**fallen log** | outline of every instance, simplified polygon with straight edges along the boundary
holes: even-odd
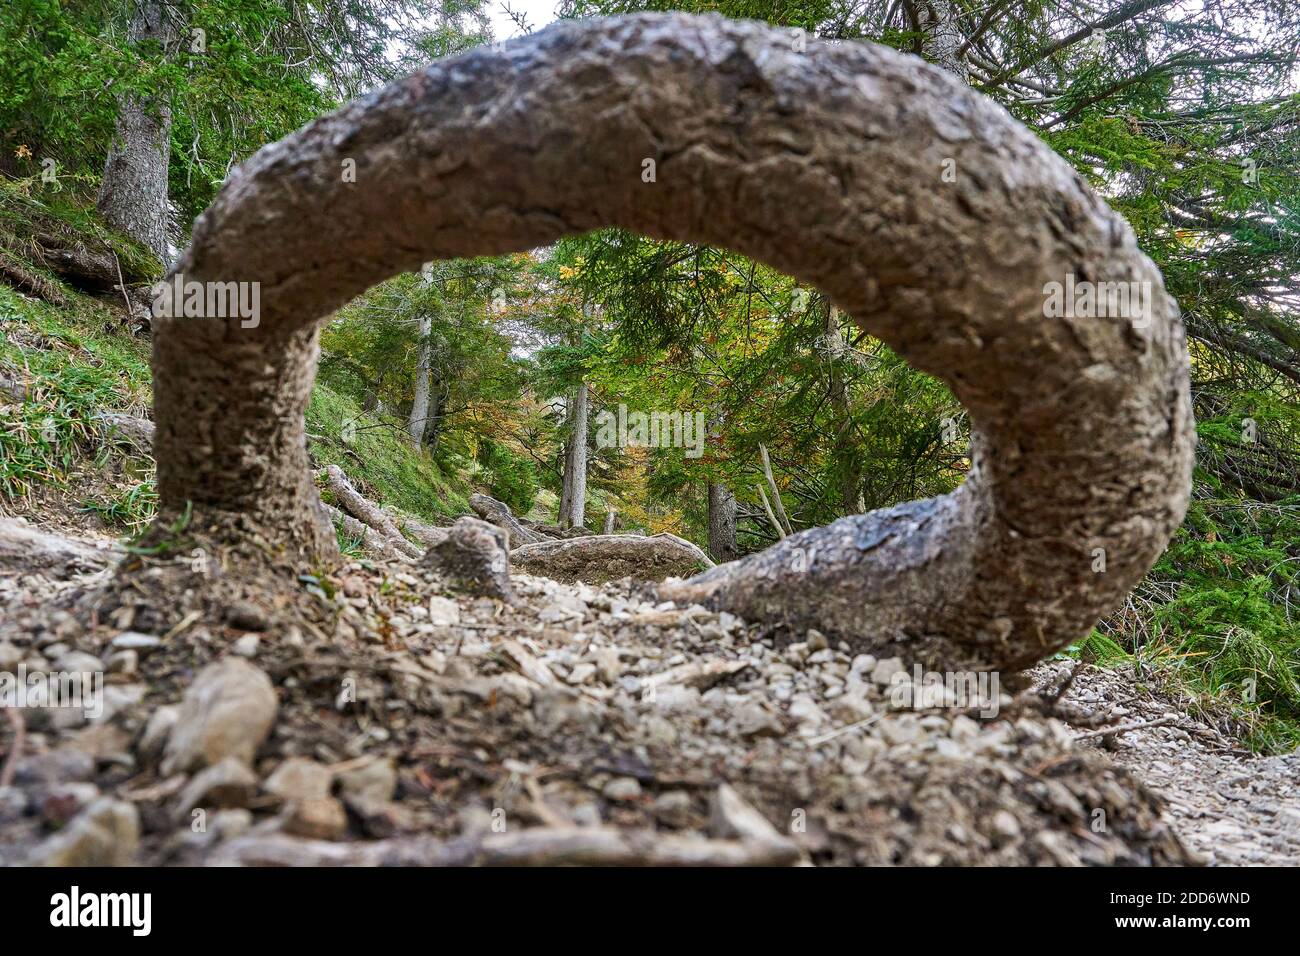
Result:
[[[392,519],[377,505],[365,498],[352,484],[341,468],[336,465],[329,465],[326,470],[329,488],[342,508],[389,541],[396,550],[409,557],[417,558],[422,556],[423,550],[406,539]]]
[[[487,495],[477,493],[470,496],[469,503],[472,509],[483,519],[505,530],[509,536],[509,546],[514,547],[541,542],[547,540],[543,536],[528,529],[514,516],[508,505]]]
[[[42,259],[47,266],[74,287],[91,292],[104,292],[113,290],[120,282],[117,259],[110,251],[94,250],[78,247],[62,247],[60,239],[48,237],[39,237]]]
[[[674,535],[663,533],[651,536],[631,535],[592,535],[526,545],[515,549],[510,554],[511,562],[518,570],[563,581],[580,581],[595,584],[630,576],[638,580],[659,581],[669,577],[686,577],[715,566],[706,554],[696,546]]]
[[[0,373],[0,394],[16,402],[26,402],[29,392],[28,386],[16,378]]]
[[[405,516],[390,516],[393,521],[403,533],[408,533],[413,536],[426,548],[435,547],[447,540],[449,533],[448,529],[429,525],[416,519]]]
[[[67,299],[57,284],[39,273],[28,268],[20,261],[10,258],[0,251],[0,277],[21,292],[32,294],[55,306],[65,306]]]
[[[105,438],[120,437],[139,451],[146,454],[151,454],[155,429],[154,423],[146,419],[117,412],[101,412],[95,415],[95,421],[104,426],[103,431]]]
[[[405,553],[398,550],[393,539],[388,538],[369,526],[332,505],[322,504],[333,524],[339,527],[349,536],[360,541],[366,549],[386,558],[406,558]]]
[[[95,572],[120,559],[125,554],[119,546],[105,542],[94,542],[46,533],[18,519],[0,518],[0,572],[57,572],[65,574]]]

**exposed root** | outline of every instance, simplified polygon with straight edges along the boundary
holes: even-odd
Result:
[[[547,576],[556,580],[601,583],[626,577],[647,581],[660,581],[670,577],[686,577],[713,566],[712,560],[697,546],[674,535],[661,533],[650,536],[634,535],[589,535],[557,541],[545,541],[516,548],[510,553],[511,560],[520,570]]]
[[[329,465],[326,470],[328,486],[334,497],[345,510],[372,529],[389,543],[389,549],[413,558],[418,558],[423,554],[423,550],[406,539],[393,520],[379,506],[365,498],[353,485],[341,468],[336,465]]]
[[[120,559],[124,552],[116,546],[55,535],[40,531],[20,519],[0,518],[0,571],[12,571],[30,573],[34,571],[53,572],[68,575],[100,570]]]

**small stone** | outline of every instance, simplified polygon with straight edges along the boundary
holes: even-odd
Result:
[[[250,633],[244,635],[235,641],[231,646],[231,653],[245,659],[256,657],[260,644],[260,637],[256,634]]]
[[[266,611],[252,602],[244,600],[236,600],[227,605],[225,612],[225,620],[232,628],[245,631],[265,631],[269,625],[269,621]]]
[[[417,825],[415,816],[410,810],[401,804],[390,801],[372,800],[361,797],[344,797],[343,801],[349,811],[358,818],[362,831],[369,837],[382,839],[392,836],[400,831],[414,829]]]
[[[117,714],[135,707],[144,699],[146,688],[143,683],[133,683],[129,684],[110,684],[104,688],[102,696],[102,712],[97,715],[91,715],[90,719],[94,721],[103,721],[110,720]]]
[[[427,551],[422,562],[424,566],[436,569],[448,578],[452,586],[467,593],[496,598],[507,601],[514,600],[509,574],[508,536],[505,531],[477,518],[465,516],[458,519],[449,530],[447,539]]]
[[[801,694],[791,700],[789,708],[789,715],[797,724],[807,727],[818,727],[826,723],[828,719],[825,713],[812,698]]]
[[[750,702],[740,706],[735,715],[734,724],[738,733],[746,737],[779,736],[783,731],[783,725],[778,717],[756,702]]]
[[[615,777],[605,784],[601,794],[608,800],[620,802],[627,802],[637,800],[642,794],[641,784],[634,778],[630,777]]]
[[[913,715],[906,715],[892,719],[885,719],[880,725],[880,736],[889,744],[895,746],[920,742],[926,735],[923,729]]]
[[[132,650],[142,654],[146,654],[162,646],[161,638],[133,631],[125,631],[113,638],[109,645],[115,650]]]
[[[53,670],[64,673],[102,673],[105,668],[103,661],[94,655],[78,651],[69,651],[54,659]]]
[[[396,789],[398,780],[395,767],[391,759],[377,759],[366,764],[340,773],[337,778],[340,792],[345,797],[377,802],[385,802],[391,800]]]
[[[28,865],[55,867],[88,867],[125,866],[132,863],[139,845],[140,825],[138,812],[134,804],[103,797],[86,808],[64,829],[52,836],[34,849]]]
[[[142,759],[153,760],[161,755],[171,732],[180,714],[180,707],[176,705],[165,705],[156,709],[150,716],[137,746],[137,753]]]
[[[871,676],[874,683],[881,686],[890,686],[895,674],[907,672],[901,659],[896,657],[878,660],[873,669]]]
[[[782,839],[778,830],[755,808],[746,801],[729,785],[723,782],[714,794],[710,824],[710,834],[718,838],[763,842]]]
[[[677,742],[678,736],[677,730],[669,720],[657,714],[652,714],[645,719],[643,727],[645,737],[648,743],[655,746],[668,747],[672,746]]]
[[[445,597],[436,596],[429,599],[429,617],[430,623],[436,626],[451,626],[460,623],[460,609],[458,604],[454,601]]]
[[[580,685],[590,682],[595,675],[597,670],[595,664],[584,662],[574,666],[569,675],[568,680],[569,684]]]
[[[692,799],[688,792],[680,790],[673,790],[658,795],[653,803],[652,811],[656,819],[661,823],[667,826],[678,829],[687,827],[691,823]]]
[[[604,684],[613,684],[617,682],[621,674],[618,651],[612,648],[602,648],[594,653],[598,677]]]
[[[874,655],[866,654],[861,654],[854,657],[851,663],[850,670],[850,674],[854,675],[871,674],[877,663],[877,659]]]
[[[346,812],[341,802],[331,797],[324,797],[298,801],[290,804],[283,828],[285,832],[312,839],[337,840],[343,836],[347,827]]]
[[[273,687],[265,673],[241,659],[228,657],[204,668],[184,696],[178,718],[167,743],[163,772],[168,774],[212,765],[227,757],[233,757],[246,764],[250,764],[257,749],[269,734],[277,713],[278,705]]]
[[[952,721],[949,733],[954,741],[963,742],[972,740],[978,736],[980,732],[978,723],[964,714],[958,714]]]
[[[814,652],[824,650],[829,648],[829,642],[826,636],[821,632],[815,629],[811,629],[807,632],[806,639],[807,645],[810,650]]]
[[[24,658],[24,653],[12,643],[8,642],[0,642],[0,671],[13,672]]]
[[[251,827],[253,823],[253,816],[250,810],[242,808],[222,809],[212,815],[211,829],[218,841],[227,841],[235,839],[245,834]]]
[[[185,820],[195,808],[225,808],[246,806],[256,793],[258,782],[256,777],[247,766],[234,757],[227,757],[197,774],[183,790],[176,804],[175,815],[178,822]]]
[[[1015,816],[1006,810],[998,810],[991,820],[994,833],[1002,842],[1009,842],[1018,838],[1021,832],[1020,826]]]
[[[138,669],[138,652],[129,649],[112,653],[108,658],[106,663],[108,672],[128,675],[136,673]]]
[[[264,789],[286,801],[297,801],[322,798],[329,796],[333,780],[333,774],[327,767],[309,758],[291,757],[280,764],[265,782]]]

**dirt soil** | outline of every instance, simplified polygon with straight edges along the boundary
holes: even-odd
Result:
[[[915,687],[898,661],[851,655],[819,634],[760,630],[728,614],[656,602],[652,586],[624,580],[595,587],[514,574],[515,603],[445,593],[435,574],[408,562],[353,562],[330,579],[304,579],[286,599],[274,604],[212,581],[213,571],[182,560],[150,560],[125,600],[101,601],[111,571],[56,580],[34,574],[0,573],[0,671],[107,671],[102,715],[66,707],[25,708],[0,730],[0,864],[536,864],[540,863],[1160,865],[1300,863],[1300,808],[1296,756],[1255,758],[1179,701],[1123,672],[1081,667],[1058,700],[1072,663],[1048,663],[977,700],[959,699],[950,688]]]

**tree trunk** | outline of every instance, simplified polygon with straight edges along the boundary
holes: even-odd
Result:
[[[794,53],[786,32],[755,23],[670,13],[560,23],[503,48],[479,47],[375,93],[259,152],[236,172],[198,223],[179,271],[198,281],[260,281],[261,323],[255,330],[216,318],[159,321],[153,339],[161,536],[192,501],[192,527],[220,532],[250,553],[327,558],[335,535],[317,519],[302,418],[311,391],[319,320],[377,282],[431,259],[503,254],[610,225],[689,243],[724,246],[818,287],[860,324],[917,367],[944,380],[970,413],[972,466],[957,491],[798,532],[769,549],[658,592],[666,600],[704,603],[758,621],[819,630],[866,651],[951,670],[1023,668],[1087,633],[1147,572],[1180,524],[1188,503],[1195,436],[1184,326],[1155,266],[1138,249],[1131,229],[1063,159],[1001,109],[938,68],[872,44],[821,45]],[[1128,284],[1143,301],[1137,313],[1083,316],[1049,307],[1048,286],[1073,280]],[[344,157],[366,170],[366,189],[340,182]],[[652,189],[633,173],[646,156],[659,163]],[[962,174],[939,189],[938,169],[952,157]],[[533,108],[514,109],[523,88]]]
[[[151,97],[125,96],[120,99],[114,138],[107,157],[97,207],[106,224],[151,249],[165,267],[169,262],[168,237],[168,173],[172,116],[169,93],[163,92]],[[153,39],[166,48],[175,42],[178,24],[172,23],[165,0],[138,0],[127,37],[134,44]]]
[[[707,487],[708,493],[709,554],[719,564],[734,560],[739,556],[736,540],[736,525],[737,505],[735,497],[724,483],[710,482]]]
[[[567,438],[563,477],[563,488],[559,524],[565,528],[585,526],[585,507],[588,451],[587,444],[588,397],[587,384],[583,381],[575,387],[567,403],[567,425],[569,433]]]
[[[422,444],[429,419],[431,386],[432,344],[431,340],[432,324],[432,316],[425,314],[420,317],[420,343],[415,378],[414,397],[407,425],[408,435],[417,446]]]
[[[445,411],[449,394],[448,384],[442,380],[441,374],[434,374],[431,386],[430,406],[423,439],[425,447],[432,453],[436,451],[445,423]]]
[[[261,568],[268,564],[301,570],[337,559],[337,541],[333,530],[319,520],[318,497],[307,453],[304,413],[311,392],[319,352],[317,324],[296,328],[284,321],[273,328],[242,329],[240,319],[192,318],[155,318],[152,346],[155,430],[154,445],[160,506],[150,537],[165,541],[175,538],[170,527],[189,512],[188,532],[210,540],[213,547],[230,547],[232,560]]]
[[[963,83],[967,82],[968,73],[964,59],[960,53],[964,40],[957,19],[958,9],[953,0],[916,0],[918,26],[922,34],[921,45],[922,55],[939,67],[959,78]]]
[[[381,386],[381,382],[376,382],[366,388],[362,409],[364,413],[372,413],[376,411],[379,400],[379,389]]]
[[[839,310],[825,299],[822,304],[825,311],[824,341],[829,381],[829,399],[835,415],[835,438],[832,453],[832,469],[838,483],[840,512],[845,515],[860,513],[863,509],[862,494],[862,463],[853,444],[852,410],[849,402],[847,386],[838,364],[842,360],[845,343],[839,331]]]

